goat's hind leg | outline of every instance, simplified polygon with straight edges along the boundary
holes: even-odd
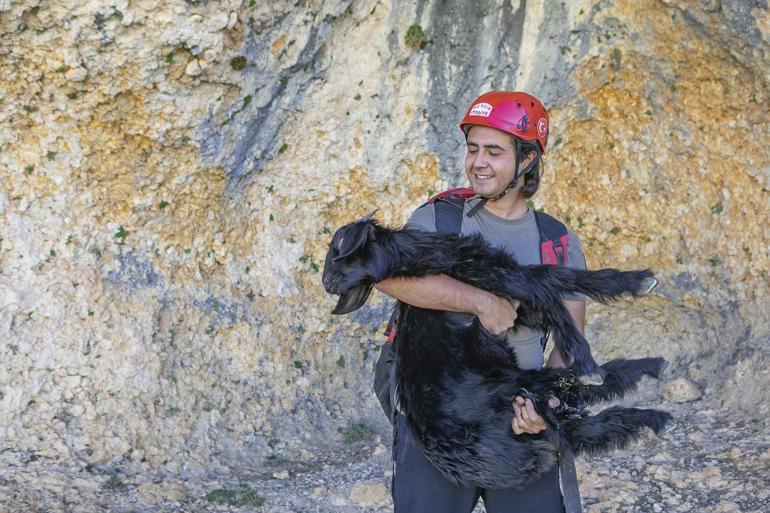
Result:
[[[675,425],[672,416],[668,413],[660,410],[616,407],[611,407],[595,415],[579,419],[565,421],[562,430],[568,438],[573,452],[578,453],[601,453],[623,448],[640,436],[643,428],[650,428],[657,434],[664,430],[671,430]]]
[[[640,380],[644,376],[659,378],[668,366],[668,362],[664,358],[656,358],[628,359],[615,359],[600,366],[605,371],[604,382],[601,386],[579,386],[571,391],[571,395],[578,398],[580,404],[586,406],[598,403],[622,398],[626,393],[635,390]]]

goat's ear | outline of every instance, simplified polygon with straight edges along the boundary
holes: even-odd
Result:
[[[373,224],[369,222],[358,222],[349,226],[341,233],[337,243],[339,246],[337,249],[338,254],[333,259],[333,261],[343,260],[358,250],[364,247],[370,238],[374,238],[375,228]]]
[[[346,314],[356,310],[363,306],[370,294],[373,288],[373,283],[365,283],[352,288],[341,295],[336,306],[332,312],[332,314],[339,315]]]

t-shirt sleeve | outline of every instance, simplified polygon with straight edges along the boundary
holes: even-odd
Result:
[[[586,262],[580,241],[576,234],[568,230],[568,247],[566,267],[575,269],[584,270],[586,269]],[[564,294],[562,298],[572,300],[586,300],[585,295],[577,293],[572,294]]]
[[[414,211],[406,223],[406,227],[413,228],[429,232],[435,232],[435,212],[433,204],[425,204]]]

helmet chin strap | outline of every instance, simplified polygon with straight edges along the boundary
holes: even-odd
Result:
[[[517,186],[519,179],[531,171],[533,167],[537,164],[541,157],[541,153],[537,147],[535,150],[537,155],[533,159],[524,169],[520,174],[519,170],[521,157],[521,143],[519,139],[515,137],[516,153],[516,158],[514,172],[514,176],[512,180],[502,192],[495,196],[477,196],[482,199],[466,214],[471,217],[477,211],[486,204],[487,201],[496,201],[500,199]]]

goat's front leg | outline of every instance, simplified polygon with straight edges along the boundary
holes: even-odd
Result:
[[[452,270],[452,277],[477,287],[508,298],[519,300],[522,304],[520,310],[519,322],[532,328],[549,329],[553,333],[556,346],[566,359],[573,362],[582,383],[588,385],[601,385],[605,373],[592,357],[589,344],[573,324],[571,317],[562,301],[561,293],[558,287],[544,270],[544,266],[519,266],[513,262],[508,262],[508,266],[492,266],[481,272],[472,265],[458,266]]]

